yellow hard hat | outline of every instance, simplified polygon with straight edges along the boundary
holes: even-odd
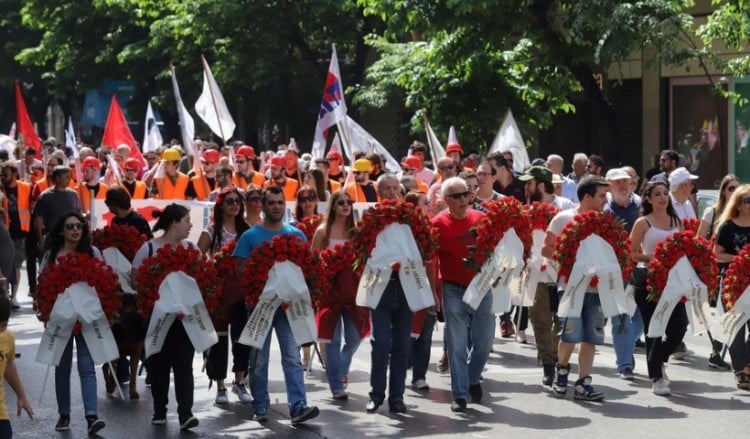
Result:
[[[368,173],[372,171],[372,166],[371,162],[367,159],[362,158],[364,159],[359,159],[355,161],[353,167],[353,171],[358,172],[368,172]]]
[[[176,149],[170,148],[163,152],[161,159],[161,162],[165,162],[180,161],[181,157],[181,156],[180,152]]]

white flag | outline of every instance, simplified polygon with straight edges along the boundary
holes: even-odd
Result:
[[[17,123],[13,122],[8,135],[10,138],[15,139],[16,131],[16,124]]]
[[[445,150],[430,125],[426,112],[423,114],[423,118],[425,129],[427,141],[429,146],[433,164],[436,169],[438,160],[446,155]]]
[[[145,130],[142,148],[143,153],[155,151],[163,144],[163,139],[157,124],[150,99],[147,105],[146,119],[144,126]]]
[[[216,134],[225,142],[232,137],[235,129],[235,125],[222,94],[213,76],[210,68],[204,57],[200,56],[203,66],[203,72],[204,82],[202,92],[195,104],[195,111],[211,129]]]
[[[520,173],[524,172],[530,165],[530,160],[523,140],[521,134],[510,109],[508,109],[504,120],[498,132],[489,149],[488,154],[495,152],[511,151],[514,159],[513,170]]]
[[[170,65],[173,89],[173,91],[175,96],[183,146],[188,155],[194,156],[195,154],[192,143],[194,138],[194,123],[193,119],[188,112],[182,100],[178,84],[174,67]]]
[[[361,151],[367,153],[374,152],[385,157],[385,167],[392,172],[398,172],[401,168],[399,163],[381,143],[349,116],[346,116],[346,120],[351,148],[354,153]]]
[[[339,69],[337,56],[335,45],[332,45],[332,54],[324,89],[316,125],[312,150],[312,156],[315,158],[323,158],[325,153],[326,139],[324,134],[326,130],[335,124],[346,120],[347,109],[343,92],[343,86]]]
[[[65,146],[71,149],[73,158],[78,160],[79,156],[79,152],[76,140],[75,139],[75,133],[72,118],[73,117],[69,117],[67,130],[65,130]]]

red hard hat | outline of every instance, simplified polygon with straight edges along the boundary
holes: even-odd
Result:
[[[333,150],[335,151],[329,151],[326,157],[327,158],[333,158],[341,160],[343,160],[342,154],[337,151]]]
[[[214,149],[209,149],[205,151],[204,151],[201,157],[201,160],[212,164],[218,164],[220,160],[220,152]]]
[[[97,158],[90,156],[83,160],[82,165],[83,168],[90,167],[96,168],[98,170],[101,166],[100,162]]]
[[[455,152],[459,152],[460,154],[464,154],[464,151],[462,147],[459,143],[452,143],[446,146],[445,152],[448,153]]]
[[[123,169],[128,170],[133,170],[137,171],[141,169],[141,164],[138,159],[132,158],[130,158],[126,160],[124,164]]]
[[[406,167],[418,169],[422,166],[422,161],[419,157],[415,156],[408,156],[403,159],[403,160],[401,164]]]
[[[286,160],[284,156],[282,155],[275,155],[270,161],[270,165],[285,168],[286,166]]]
[[[247,145],[243,145],[237,150],[236,155],[237,156],[243,156],[248,159],[255,159],[255,152],[253,147]]]

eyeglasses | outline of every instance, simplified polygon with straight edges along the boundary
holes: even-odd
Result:
[[[746,198],[742,198],[741,202],[743,203],[741,204],[750,204],[750,197],[744,197]]]
[[[728,192],[732,193],[739,187],[737,186],[727,186],[726,189]]]
[[[247,197],[247,201],[250,202],[254,202],[256,203],[261,202],[262,199],[261,196],[251,196]]]
[[[479,185],[477,184],[473,185],[467,185],[468,190],[471,191],[476,191],[479,187]]]
[[[467,198],[470,197],[470,193],[471,192],[468,191],[464,192],[451,194],[447,194],[446,196],[447,198],[451,198],[455,200],[459,200],[463,198]]]
[[[73,231],[82,230],[83,226],[83,222],[78,222],[76,223],[66,223],[65,225],[65,229],[69,231]]]
[[[348,199],[347,200],[343,199],[339,199],[336,203],[337,206],[342,206],[342,207],[346,205],[351,206],[353,205],[353,201]]]
[[[449,171],[454,169],[454,165],[449,165],[451,166],[440,166],[439,169],[441,171]]]
[[[242,201],[238,198],[234,197],[232,198],[226,198],[223,200],[223,204],[230,206],[239,205],[241,205]]]
[[[309,195],[311,196],[302,196],[298,197],[299,202],[312,202],[316,200],[316,197],[313,195]]]

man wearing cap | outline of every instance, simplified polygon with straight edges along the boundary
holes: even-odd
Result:
[[[137,159],[133,158],[129,158],[124,162],[123,169],[123,178],[121,182],[122,187],[124,187],[131,199],[145,199],[148,195],[148,188],[144,182],[137,180],[137,178],[141,165]]]
[[[429,188],[428,184],[424,182],[417,177],[418,170],[422,167],[422,162],[420,158],[413,155],[411,155],[404,158],[401,163],[402,170],[399,176],[400,179],[403,176],[410,176],[415,178],[417,186],[418,191],[426,194]]]
[[[522,175],[517,179],[525,184],[526,203],[539,202],[553,205],[562,210],[572,209],[576,207],[575,203],[563,197],[558,196],[554,194],[553,177],[553,173],[549,168],[542,166],[532,166]]]
[[[612,168],[606,174],[606,179],[609,183],[608,201],[603,210],[610,213],[629,233],[640,214],[640,198],[632,192],[631,176],[624,168]],[[634,379],[633,371],[635,366],[633,356],[636,342],[643,332],[644,327],[640,312],[637,308],[632,318],[626,314],[613,318],[612,331],[613,344],[616,356],[616,367],[621,379],[630,381]]]
[[[243,145],[237,150],[236,157],[236,164],[237,168],[232,177],[232,181],[236,187],[245,190],[250,183],[262,187],[265,181],[265,178],[262,174],[255,171],[254,161],[257,159],[253,147],[247,145]]]
[[[519,181],[514,177],[512,169],[509,163],[501,152],[494,152],[487,157],[487,160],[495,170],[495,181],[493,187],[495,191],[504,195],[514,197],[522,203],[526,201],[525,187],[523,183]]]
[[[461,145],[457,142],[452,142],[454,143],[450,143],[446,146],[445,153],[446,151],[446,156],[454,160],[458,164],[462,164],[462,158],[464,151]]]
[[[338,151],[329,151],[326,157],[329,164],[328,176],[329,180],[334,181],[344,184],[346,177],[346,172],[344,168],[343,157]]]
[[[668,179],[672,172],[678,168],[680,160],[679,155],[675,150],[667,149],[661,152],[659,160],[659,168],[661,172],[651,177],[650,181],[658,181],[669,182]]]
[[[699,178],[697,175],[693,175],[684,167],[678,167],[669,174],[668,180],[670,191],[670,197],[677,216],[682,220],[689,218],[697,218],[695,210],[689,199],[694,186],[693,181]]]
[[[40,195],[34,206],[33,213],[34,229],[39,239],[37,244],[40,252],[44,251],[46,239],[45,232],[51,230],[59,219],[65,214],[71,212],[82,213],[81,202],[76,192],[69,187],[71,176],[70,168],[60,165],[55,167],[51,174],[54,186],[47,189]]]
[[[369,175],[372,170],[372,166],[369,160],[363,158],[355,161],[352,171],[354,174],[354,182],[350,183],[345,186],[346,191],[354,202],[378,202],[378,194],[375,186],[369,179]]]
[[[180,151],[174,148],[168,148],[162,155],[160,166],[161,166],[165,177],[155,177],[153,181],[152,192],[155,192],[155,198],[159,199],[170,200],[174,199],[179,200],[185,200],[187,188],[190,181],[189,177],[178,170],[181,157]]]
[[[299,184],[298,180],[292,178],[288,178],[284,168],[287,166],[287,161],[283,155],[276,155],[271,159],[269,168],[270,178],[264,182],[263,188],[268,187],[276,186],[281,188],[283,192],[286,201],[296,201],[296,194],[299,188]]]
[[[107,185],[99,181],[99,170],[101,165],[98,159],[94,157],[87,157],[81,164],[83,181],[78,184],[76,191],[80,198],[83,213],[88,213],[91,208],[92,192],[95,199],[99,199],[104,200],[108,187]]]
[[[195,199],[199,201],[206,201],[209,195],[216,187],[216,168],[219,164],[220,160],[220,153],[216,144],[209,144],[210,146],[203,153],[200,158],[202,172],[196,174],[193,172],[189,173],[190,181],[185,193],[187,199]]]
[[[426,159],[427,146],[423,143],[415,140],[410,146],[411,155],[415,156],[420,159],[421,163],[416,173],[416,178],[429,186],[432,184],[436,176],[434,171],[424,166]]]

